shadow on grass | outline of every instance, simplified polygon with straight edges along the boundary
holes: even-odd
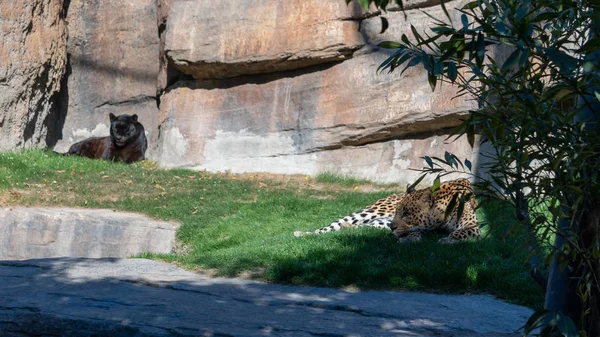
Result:
[[[487,228],[485,236],[481,240],[450,245],[440,245],[436,241],[444,235],[428,234],[423,242],[414,244],[398,244],[389,232],[368,228],[361,228],[322,235],[295,238],[276,247],[258,247],[251,256],[264,256],[263,261],[270,261],[268,265],[261,265],[257,259],[235,254],[235,248],[219,256],[197,253],[192,262],[197,265],[206,265],[219,269],[219,275],[231,277],[261,269],[260,277],[269,282],[298,285],[312,285],[336,288],[426,291],[440,293],[487,293],[511,302],[539,309],[543,302],[543,294],[529,276],[525,262],[527,253],[519,238],[501,237],[492,229]],[[286,253],[277,253],[285,249]]]

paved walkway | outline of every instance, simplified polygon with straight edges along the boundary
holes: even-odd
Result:
[[[188,272],[171,265],[144,259],[81,259],[54,258],[22,261],[0,261],[0,336],[96,336],[100,337],[189,336],[225,336],[229,337],[276,336],[374,337],[379,336],[459,336],[464,337],[479,336],[494,337],[519,336],[515,332],[531,314],[531,310],[499,301],[487,296],[462,296],[399,292],[380,292],[376,291],[354,292],[322,288],[285,286],[233,279],[211,279]]]

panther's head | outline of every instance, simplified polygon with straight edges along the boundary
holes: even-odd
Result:
[[[429,188],[424,190],[414,191],[407,192],[406,196],[398,203],[393,220],[389,225],[393,233],[397,238],[407,234],[409,229],[412,227],[421,226],[425,223],[426,217],[433,206],[434,199]]]
[[[136,114],[130,115],[125,114],[116,116],[112,113],[109,115],[111,124],[110,129],[110,134],[112,142],[118,147],[122,147],[134,141],[139,137],[138,122],[138,117]]]

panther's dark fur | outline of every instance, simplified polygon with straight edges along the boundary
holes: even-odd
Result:
[[[124,114],[117,116],[110,114],[110,136],[104,137],[92,137],[73,144],[68,151],[67,155],[78,155],[84,157],[102,159],[112,161],[120,161],[130,163],[140,161],[145,159],[145,152],[147,148],[147,141],[143,125],[139,122],[137,114],[131,115]]]

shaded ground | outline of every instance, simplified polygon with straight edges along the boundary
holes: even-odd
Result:
[[[141,259],[42,259],[17,262],[0,260],[0,336],[117,336],[121,337],[164,336],[355,336],[485,336],[489,337],[517,336],[514,332],[523,324],[531,313],[530,309],[505,303],[483,295],[464,296],[398,292],[354,292],[322,288],[273,285],[253,281],[218,278],[211,279],[156,261]]]

